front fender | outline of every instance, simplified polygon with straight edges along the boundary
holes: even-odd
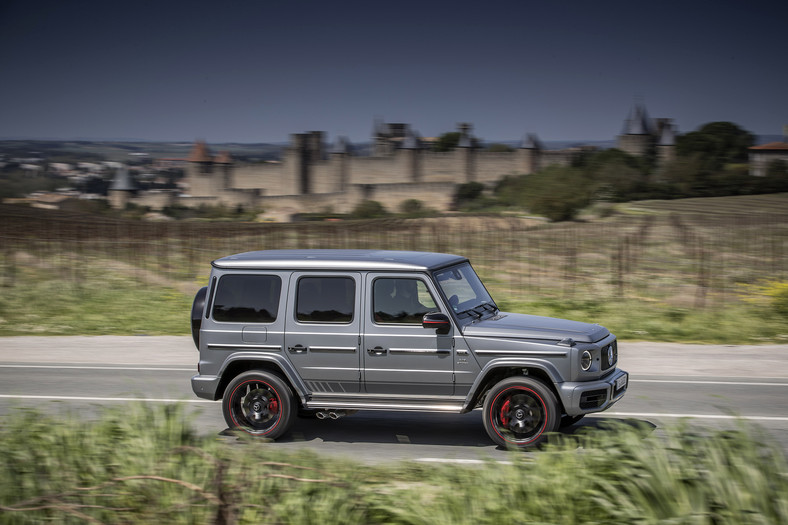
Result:
[[[556,367],[549,361],[537,358],[500,358],[492,360],[485,364],[481,371],[478,375],[467,395],[464,402],[462,411],[465,412],[474,409],[471,405],[478,397],[479,391],[485,384],[490,376],[494,374],[496,370],[507,368],[534,369],[543,372],[550,380],[552,384],[548,385],[554,392],[558,390],[556,385],[562,382],[560,373]]]

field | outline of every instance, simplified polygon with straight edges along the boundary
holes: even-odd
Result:
[[[737,343],[788,342],[788,320],[781,309],[788,273],[788,194],[641,202],[621,204],[611,216],[579,222],[549,224],[539,219],[513,216],[454,216],[426,219],[390,219],[297,224],[193,222],[146,223],[0,205],[0,283],[4,290],[0,303],[0,335],[98,333],[188,333],[188,306],[195,291],[206,283],[211,260],[231,253],[272,248],[377,248],[449,252],[468,256],[503,309],[603,323],[625,339]]]

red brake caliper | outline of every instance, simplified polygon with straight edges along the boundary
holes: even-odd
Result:
[[[277,413],[279,409],[278,401],[275,398],[270,400],[268,405],[268,409],[270,413]]]
[[[502,406],[500,412],[500,419],[503,425],[507,426],[509,422],[508,412],[509,412],[510,401],[508,398],[505,403]]]

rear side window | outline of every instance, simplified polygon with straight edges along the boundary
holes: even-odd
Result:
[[[276,319],[279,306],[281,287],[281,280],[279,276],[238,274],[240,275],[225,275],[220,278],[213,303],[213,319],[222,322],[264,323],[273,323]]]
[[[296,309],[296,317],[299,322],[349,323],[353,320],[355,300],[355,280],[347,277],[303,277],[298,282]]]

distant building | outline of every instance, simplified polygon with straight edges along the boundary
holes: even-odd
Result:
[[[644,104],[635,104],[625,120],[621,135],[617,139],[617,147],[630,155],[641,156],[656,154],[660,163],[669,162],[675,158],[675,140],[676,130],[672,119],[665,118],[653,119],[649,118]]]
[[[263,208],[269,216],[285,220],[298,213],[330,210],[336,213],[348,213],[364,200],[376,200],[394,211],[406,200],[417,199],[440,211],[450,209],[457,184],[479,182],[491,187],[504,176],[533,173],[547,166],[568,165],[588,147],[547,150],[535,134],[529,132],[513,152],[493,152],[482,149],[470,123],[458,124],[459,140],[457,149],[447,152],[435,152],[419,134],[407,123],[386,123],[377,118],[373,124],[370,156],[354,156],[350,142],[344,137],[338,137],[330,147],[322,130],[293,134],[280,162],[238,163],[225,152],[213,155],[204,141],[196,141],[186,163],[185,189],[166,192],[138,191],[116,177],[110,190],[112,205],[122,207],[128,201],[158,209],[174,204],[186,206],[217,205]],[[675,130],[670,119],[651,120],[642,105],[636,105],[625,123],[619,142],[620,148],[634,155],[657,154],[662,162],[673,158]]]
[[[749,148],[749,159],[750,175],[757,176],[766,176],[769,165],[775,161],[782,161],[788,163],[788,142],[771,142],[771,143],[755,146]]]

